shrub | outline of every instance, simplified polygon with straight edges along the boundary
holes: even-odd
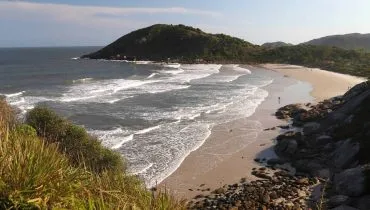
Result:
[[[9,129],[11,129],[16,123],[16,117],[14,111],[6,102],[4,98],[0,98],[0,139],[1,137],[5,137],[5,135],[7,135]]]
[[[31,110],[26,116],[26,123],[36,129],[38,135],[44,137],[49,141],[51,142],[58,141],[59,138],[65,134],[66,127],[68,122],[59,116],[54,112],[45,107],[43,107],[39,106]]]
[[[66,154],[69,158],[72,164],[76,166],[83,165],[93,172],[99,173],[107,169],[119,171],[124,171],[125,167],[123,159],[119,154],[104,147],[101,144],[96,138],[89,135],[83,127],[75,125],[63,118],[59,116],[54,112],[45,107],[36,107],[27,114],[26,123],[27,123],[36,129],[38,135],[46,140],[46,142],[53,143],[58,143],[60,151]]]
[[[185,202],[176,200],[168,192],[160,192],[153,196],[150,192],[146,190],[143,184],[137,177],[128,175],[125,173],[120,155],[102,147],[98,140],[89,136],[83,128],[72,124],[51,111],[44,108],[39,108],[27,116],[31,116],[27,121],[39,126],[34,129],[28,125],[19,125],[8,130],[6,135],[0,136],[0,209],[131,209],[148,209],[152,210],[167,209],[185,209]],[[53,128],[49,125],[50,121],[58,123],[61,127]],[[1,125],[8,129],[9,125],[3,120]],[[42,134],[40,139],[36,134]]]

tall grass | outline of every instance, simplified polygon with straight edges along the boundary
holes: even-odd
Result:
[[[116,162],[116,154],[101,146],[98,140],[87,135],[86,131],[61,118],[59,121],[52,111],[55,122],[64,124],[63,129],[58,130],[62,127],[53,128],[52,126],[35,129],[28,125],[17,124],[14,120],[14,114],[9,106],[4,102],[0,100],[0,209],[151,209],[155,210],[176,209],[185,209],[185,201],[178,201],[166,191],[153,194],[146,190],[143,184],[138,178],[126,174],[122,161]],[[92,167],[92,163],[105,164],[115,167],[96,168]],[[97,157],[85,157],[85,155],[96,155]],[[60,132],[57,136],[51,132]],[[87,143],[90,139],[94,143]],[[68,149],[75,153],[67,152]],[[45,111],[43,117],[47,116]],[[37,122],[42,123],[39,119]]]

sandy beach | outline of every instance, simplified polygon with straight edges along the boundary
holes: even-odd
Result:
[[[279,72],[287,76],[292,78],[310,83],[313,87],[313,89],[310,93],[315,99],[316,102],[321,101],[328,98],[343,94],[345,92],[356,84],[363,82],[366,79],[349,75],[341,74],[315,68],[309,68],[300,66],[283,64],[266,64],[261,66],[264,68]]]
[[[279,133],[278,129],[274,130],[264,131],[264,129],[274,127],[286,123],[276,119],[273,115],[277,108],[292,103],[300,103],[315,102],[338,95],[343,94],[349,87],[354,85],[363,81],[363,79],[316,69],[310,70],[303,67],[297,66],[273,64],[267,64],[262,67],[257,67],[247,66],[253,73],[258,72],[268,73],[275,80],[271,85],[262,88],[269,92],[269,96],[266,99],[256,110],[252,116],[215,126],[210,136],[202,146],[197,150],[192,152],[183,162],[177,170],[160,184],[161,188],[165,187],[179,197],[189,199],[199,194],[205,194],[213,190],[226,184],[232,184],[237,182],[242,178],[253,180],[256,178],[250,174],[252,168],[260,166],[253,160],[256,158],[264,158],[268,159],[275,156],[275,154],[272,149],[273,143],[273,139]],[[278,97],[282,99],[278,103]]]

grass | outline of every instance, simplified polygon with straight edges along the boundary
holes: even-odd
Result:
[[[35,108],[42,117],[37,117],[35,110],[32,120],[34,118],[40,127],[17,123],[12,110],[4,101],[0,100],[0,209],[151,209],[155,210],[176,209],[185,209],[186,201],[178,200],[166,191],[153,194],[147,190],[139,179],[126,173],[123,160],[118,161],[116,154],[101,145],[97,139],[87,135],[86,131],[49,111],[45,108]],[[54,127],[46,120],[54,120],[59,127]],[[107,165],[112,167],[91,167],[95,163],[99,165]],[[96,155],[92,157],[87,155]]]

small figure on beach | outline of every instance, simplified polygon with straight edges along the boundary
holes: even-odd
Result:
[[[278,98],[278,102],[280,105],[280,102],[281,98],[279,96]]]

